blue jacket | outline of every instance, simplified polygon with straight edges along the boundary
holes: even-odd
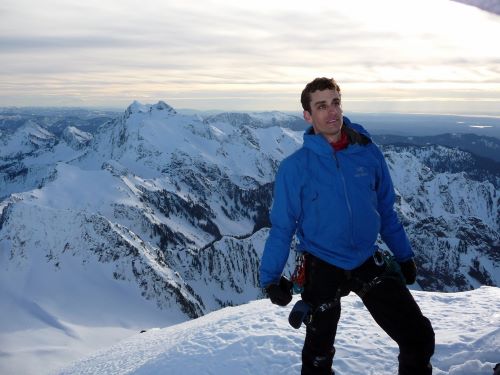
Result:
[[[349,138],[348,148],[336,152],[322,135],[315,135],[312,127],[305,133],[303,147],[282,161],[278,170],[275,181],[274,199],[270,217],[272,225],[264,250],[260,268],[260,284],[264,287],[279,280],[289,255],[292,238],[296,234],[299,242],[298,251],[306,251],[331,264],[346,270],[351,270],[359,266],[373,254],[376,248],[375,244],[379,233],[398,261],[408,260],[414,255],[403,227],[394,209],[395,194],[390,174],[383,155],[377,146],[372,142],[364,128],[360,125],[352,123],[344,116],[344,128]]]

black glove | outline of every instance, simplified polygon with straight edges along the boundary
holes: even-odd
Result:
[[[406,281],[406,284],[409,285],[414,284],[416,280],[417,268],[413,258],[404,262],[399,262],[400,267],[403,275]]]
[[[292,291],[293,283],[285,277],[281,276],[279,284],[271,284],[266,287],[265,290],[272,303],[281,306],[285,306],[291,301],[292,297]]]

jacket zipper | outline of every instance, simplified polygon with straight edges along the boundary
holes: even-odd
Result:
[[[345,199],[349,217],[349,222],[351,230],[350,238],[350,242],[352,249],[355,249],[354,240],[354,231],[353,218],[352,207],[350,203],[350,201],[347,194],[347,188],[345,178],[343,173],[340,167],[339,161],[337,156],[337,152],[334,152],[334,156],[336,163],[337,169],[339,173],[341,181],[342,181]]]

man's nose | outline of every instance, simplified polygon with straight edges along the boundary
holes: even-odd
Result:
[[[329,107],[329,112],[333,114],[337,114],[341,113],[341,107],[337,105],[333,105]]]

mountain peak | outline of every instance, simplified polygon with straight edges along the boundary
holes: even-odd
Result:
[[[177,113],[174,108],[169,105],[163,101],[160,100],[156,105],[152,106],[153,109],[160,110],[166,110],[171,113],[174,114],[176,114]]]
[[[126,112],[131,114],[134,113],[145,112],[145,106],[138,101],[136,100],[135,100],[127,107]]]
[[[135,100],[127,107],[125,112],[127,117],[133,114],[140,113],[150,113],[154,111],[166,111],[170,114],[175,114],[177,113],[174,108],[169,105],[165,102],[160,100],[156,104],[152,105],[148,104],[142,105],[139,101]]]
[[[93,138],[92,134],[81,130],[73,126],[69,126],[64,129],[62,134],[62,138],[72,147],[79,149],[85,147],[91,142]]]

